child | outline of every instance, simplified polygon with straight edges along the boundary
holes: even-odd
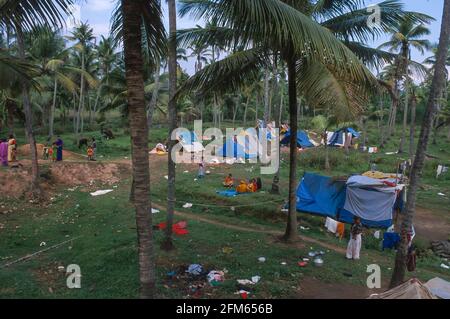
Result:
[[[250,181],[247,186],[247,192],[252,193],[252,192],[256,192],[257,190],[257,186],[256,181],[257,180],[254,179],[250,180]]]
[[[93,160],[94,153],[94,149],[90,146],[87,148],[87,152],[88,160],[91,161]]]
[[[363,227],[360,218],[355,216],[354,218],[354,222],[352,226],[350,231],[351,235],[350,240],[348,244],[346,256],[347,259],[359,260],[360,258],[360,252],[362,240],[361,233],[362,235]]]
[[[198,177],[200,179],[204,178],[205,176],[205,169],[204,164],[203,162],[199,164]]]
[[[43,149],[43,158],[44,160],[48,160],[49,158],[49,149],[50,149],[47,144],[46,144]]]
[[[49,156],[51,156],[53,162],[56,162],[57,158],[57,154],[56,150],[57,148],[56,143],[53,143],[51,148],[49,150]]]
[[[227,187],[228,188],[232,188],[234,185],[234,181],[232,175],[233,174],[229,174],[225,179],[224,183],[223,181],[223,186]]]

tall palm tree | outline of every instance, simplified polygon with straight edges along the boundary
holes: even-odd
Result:
[[[436,59],[436,63],[429,97],[423,121],[415,158],[410,175],[410,181],[408,193],[408,200],[406,204],[404,216],[401,227],[401,241],[396,255],[395,266],[391,280],[390,286],[394,287],[399,285],[404,281],[408,248],[408,241],[407,234],[410,233],[415,212],[416,196],[424,165],[425,155],[428,145],[433,118],[436,114],[437,102],[444,87],[446,80],[446,75],[445,66],[448,55],[448,49],[450,42],[450,0],[445,0],[444,4],[440,38]]]
[[[159,1],[131,0],[120,0],[113,15],[112,32],[117,40],[123,39],[127,89],[127,99],[132,146],[133,188],[133,201],[136,211],[136,218],[139,262],[140,294],[141,298],[150,298],[154,296],[155,274],[153,251],[152,225],[150,191],[149,150],[148,141],[149,131],[147,121],[144,88],[144,61],[143,57],[144,51],[143,43],[144,33],[150,50],[146,51],[154,56],[161,56],[165,45],[166,36],[161,17],[162,13]],[[152,30],[152,32],[143,32],[143,30]]]
[[[200,29],[194,28],[179,32],[179,38],[182,43],[188,43],[192,40],[214,43],[214,39],[220,35],[229,48],[239,48],[224,59],[214,62],[192,77],[185,85],[185,89],[199,89],[219,92],[240,87],[243,82],[257,78],[260,69],[270,66],[266,61],[271,61],[268,52],[277,52],[287,66],[290,123],[291,129],[289,179],[289,209],[287,225],[284,240],[291,241],[297,239],[296,189],[297,183],[297,154],[296,141],[298,120],[297,115],[297,93],[299,88],[304,95],[308,91],[310,99],[314,98],[322,103],[329,103],[333,106],[348,105],[350,91],[353,97],[362,97],[366,91],[374,85],[374,78],[353,53],[329,32],[299,10],[309,10],[310,4],[305,1],[289,1],[283,2],[278,0],[256,1],[222,0],[218,1],[184,0],[181,14],[191,13],[195,18],[206,17],[213,19],[217,23],[213,27]],[[360,98],[353,102],[352,112],[357,112],[362,105],[356,105],[364,99]],[[330,87],[330,83],[336,82],[339,78],[345,85]],[[316,85],[308,87],[312,81]]]
[[[92,42],[95,38],[93,32],[93,28],[87,23],[82,23],[73,30],[68,38],[71,41],[75,41],[76,43],[73,47],[74,50],[80,54],[81,62],[81,69],[83,72],[80,77],[80,87],[79,102],[78,109],[76,115],[76,120],[75,133],[77,137],[80,132],[81,118],[83,112],[85,108],[85,77],[84,73],[86,70],[86,55],[87,51],[91,48],[93,44]]]
[[[177,87],[177,47],[176,34],[177,28],[176,7],[175,0],[167,0],[169,15],[169,31],[168,54],[169,82],[169,102],[168,106],[169,126],[169,144],[168,151],[169,155],[168,160],[168,183],[167,206],[167,224],[164,243],[163,241],[162,247],[167,250],[173,249],[172,234],[172,229],[174,213],[175,195],[176,190],[175,185],[176,171],[174,159],[172,156],[172,152],[175,142],[171,137],[172,133],[177,127],[177,101],[176,97]]]
[[[396,60],[394,79],[394,91],[397,96],[393,104],[391,114],[391,119],[390,134],[392,134],[395,126],[398,103],[400,80],[404,79],[405,92],[408,93],[411,82],[409,75],[410,66],[418,66],[411,59],[411,47],[419,50],[422,54],[432,46],[429,41],[423,37],[430,34],[430,30],[423,24],[410,19],[405,19],[389,30],[392,35],[390,40],[380,45],[380,48],[388,48],[392,52],[398,52],[398,56]],[[399,153],[403,152],[406,139],[406,133],[408,113],[408,96],[406,96],[404,106],[404,112],[403,126],[401,140],[399,147]]]

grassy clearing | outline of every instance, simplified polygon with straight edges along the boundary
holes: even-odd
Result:
[[[394,251],[381,252],[381,243],[372,236],[373,230],[364,235],[362,258],[359,262],[347,262],[342,253],[306,242],[292,247],[278,243],[274,234],[235,230],[216,223],[280,232],[284,230],[285,215],[279,211],[287,196],[287,154],[283,154],[281,169],[281,196],[269,195],[271,176],[263,176],[263,193],[227,198],[217,196],[216,191],[222,189],[221,183],[226,174],[232,173],[235,178],[251,178],[259,175],[259,166],[251,164],[230,166],[208,167],[211,172],[203,181],[195,181],[197,170],[196,165],[177,165],[177,198],[176,209],[213,220],[216,224],[205,223],[193,218],[175,218],[188,221],[189,235],[175,238],[176,251],[168,253],[158,250],[163,233],[155,231],[158,295],[162,298],[185,298],[193,294],[189,289],[191,282],[182,276],[177,280],[169,280],[167,273],[179,269],[186,269],[190,263],[200,263],[208,269],[227,270],[226,281],[219,287],[203,289],[201,298],[237,298],[236,279],[249,279],[256,274],[263,278],[253,289],[252,297],[296,298],[300,296],[303,278],[314,278],[326,283],[351,285],[357,289],[364,289],[367,265],[374,263],[381,265],[384,285],[389,279],[393,263]],[[82,187],[70,192],[67,187],[60,190],[47,208],[20,201],[13,202],[0,200],[4,213],[0,215],[0,266],[29,254],[73,238],[72,242],[6,268],[0,268],[0,298],[28,297],[33,298],[134,298],[138,296],[138,278],[135,221],[133,209],[128,201],[130,179],[123,179],[110,194],[94,198]],[[375,161],[381,170],[392,172],[401,157],[382,153],[373,155],[351,152],[348,157],[339,149],[330,149],[331,172],[323,171],[324,152],[321,148],[301,153],[299,161],[299,177],[305,170],[334,176],[365,172],[369,167],[370,161]],[[435,180],[434,173],[437,163],[448,163],[448,144],[444,138],[440,138],[441,144],[431,147],[429,153],[442,159],[427,161],[422,188],[419,194],[419,204],[432,210],[435,217],[445,223],[450,223],[447,205],[448,198],[438,197],[438,191],[450,195],[450,177]],[[417,271],[409,275],[425,280],[438,276],[450,280],[449,272],[439,267],[441,260],[429,252],[427,240],[419,238],[417,242],[421,250]],[[340,242],[322,228],[323,218],[299,214],[301,225],[310,229],[300,231],[300,235],[345,249],[347,240]],[[105,157],[101,160],[115,160],[129,157],[129,137],[121,130],[116,130],[117,139],[99,143],[99,153]],[[152,198],[155,203],[165,205],[166,184],[166,164],[152,175]],[[79,264],[82,272],[82,289],[67,289],[65,273],[58,271],[58,266],[66,266],[70,264]],[[296,263],[311,250],[324,250],[325,267],[319,268],[310,265],[301,269]],[[166,129],[160,128],[150,133],[152,146],[166,137]],[[77,151],[77,147],[70,142],[71,134],[62,135],[68,149]],[[154,224],[165,220],[165,215],[164,211],[154,215]],[[195,204],[189,211],[181,207],[186,201]],[[221,250],[230,246],[234,251],[227,255]],[[266,263],[257,263],[260,256],[267,257]],[[107,186],[93,185],[90,190],[100,189]],[[385,150],[396,150],[391,143]],[[376,135],[370,130],[369,141]],[[19,137],[19,143],[24,143],[23,137]],[[42,142],[46,139],[39,137],[37,141]]]

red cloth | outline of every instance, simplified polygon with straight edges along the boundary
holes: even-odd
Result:
[[[187,225],[187,222],[185,221],[181,221],[173,225],[172,228],[173,233],[174,233],[177,235],[185,235],[189,233],[190,232],[186,229]],[[160,230],[162,230],[166,229],[167,225],[165,222],[163,222],[157,225]]]

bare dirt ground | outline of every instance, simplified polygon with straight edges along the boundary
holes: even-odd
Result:
[[[450,238],[450,223],[445,219],[437,215],[432,211],[428,209],[421,207],[416,207],[416,214],[414,218],[414,225],[417,235],[423,238],[431,241],[440,240],[446,240]]]

